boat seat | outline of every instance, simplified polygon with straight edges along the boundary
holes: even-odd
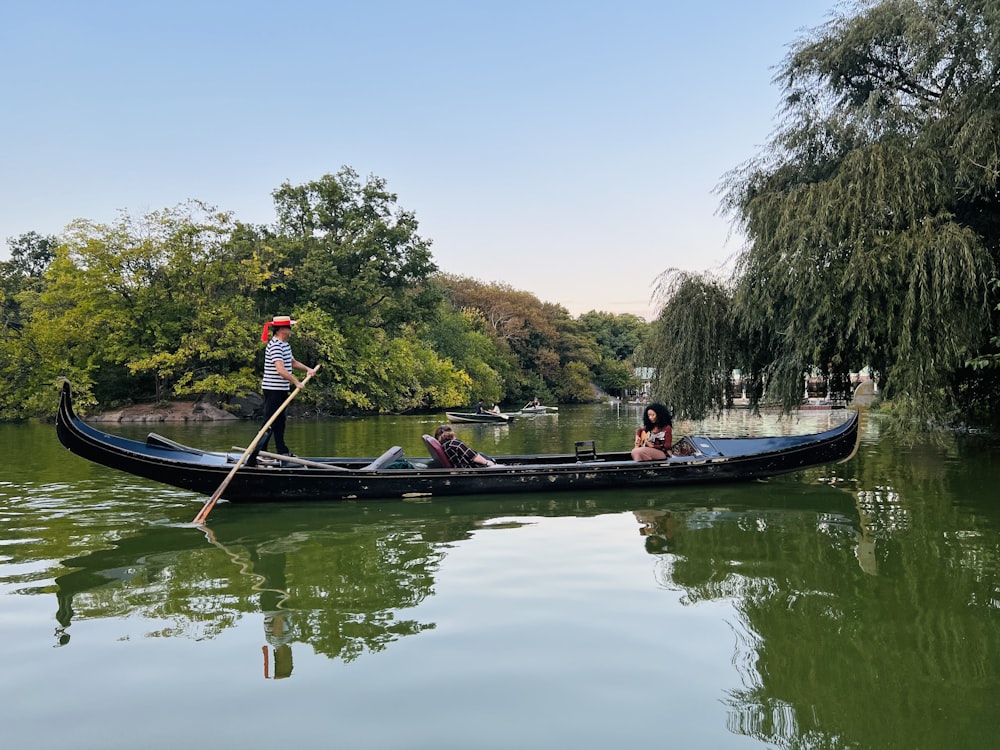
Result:
[[[695,436],[690,438],[691,442],[694,446],[696,454],[701,457],[720,457],[724,455],[710,438],[702,436]]]
[[[402,459],[404,452],[400,446],[393,446],[373,461],[359,470],[362,471],[376,471],[382,469],[391,464]]]
[[[668,452],[668,457],[673,458],[688,458],[693,456],[700,455],[700,451],[694,441],[691,437],[685,436],[676,441],[670,448]]]
[[[432,436],[424,434],[422,438],[433,460],[431,464],[432,468],[454,468],[446,455],[440,443]]]
[[[596,444],[594,440],[587,440],[585,441],[577,441],[575,444],[576,459],[578,462],[587,461],[593,461],[597,459],[596,448]]]

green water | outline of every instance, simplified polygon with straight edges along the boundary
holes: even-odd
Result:
[[[279,744],[361,748],[579,748],[656,747],[977,748],[994,746],[1000,725],[1000,446],[986,437],[950,437],[909,446],[882,435],[878,419],[865,417],[860,451],[845,464],[752,484],[405,502],[241,506],[217,505],[205,530],[188,525],[205,499],[86,463],[60,447],[51,425],[0,425],[5,464],[0,473],[0,661],[3,746],[33,748],[271,747]],[[505,426],[459,425],[460,438],[491,454],[571,451],[574,440],[597,439],[598,449],[629,445],[638,408],[574,407]],[[420,434],[433,431],[438,418],[408,416],[290,423],[288,441],[298,455],[376,455],[391,444],[423,456]],[[844,414],[818,412],[787,420],[736,413],[719,423],[676,427],[733,434],[818,431],[842,420]],[[155,426],[164,436],[206,448],[243,446],[256,431],[252,424]],[[150,427],[103,426],[105,430],[143,437]]]

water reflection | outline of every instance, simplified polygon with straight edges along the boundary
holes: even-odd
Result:
[[[262,647],[264,679],[283,679],[292,675],[293,663],[291,646],[296,636],[292,613],[287,607],[287,602],[291,595],[286,585],[286,553],[284,548],[249,549],[245,552],[234,550],[219,542],[211,528],[205,528],[205,537],[209,542],[223,551],[239,569],[241,574],[250,581],[251,588],[258,594],[260,611],[263,615],[263,628],[265,643]]]
[[[72,623],[99,617],[123,628],[133,615],[161,624],[145,636],[213,639],[247,619],[259,624],[260,648],[251,655],[256,673],[269,680],[294,679],[297,649],[349,665],[364,654],[384,651],[401,640],[439,627],[423,604],[433,598],[446,559],[458,545],[475,547],[485,530],[513,536],[546,524],[545,519],[628,518],[634,536],[625,541],[648,555],[657,588],[678,594],[682,608],[722,602],[731,607],[732,657],[740,685],[724,689],[728,730],[773,746],[850,746],[920,740],[937,703],[957,715],[976,703],[987,706],[997,664],[997,553],[990,545],[989,524],[975,525],[947,503],[905,501],[914,492],[885,481],[867,483],[827,468],[810,474],[811,482],[781,481],[654,492],[636,490],[492,499],[456,498],[441,501],[226,508],[205,530],[164,522],[125,532],[107,548],[65,558],[52,588],[40,583],[36,593],[55,591],[56,645],[75,646]],[[913,467],[907,481],[947,487],[941,472]],[[880,474],[863,455],[856,475]],[[884,714],[903,718],[872,727],[873,713]]]
[[[293,665],[291,643],[293,634],[290,624],[291,614],[285,609],[272,612],[266,612],[264,618],[265,637],[268,645],[261,646],[264,658],[264,679],[283,679],[291,676]],[[269,670],[272,659],[274,664],[273,673]],[[268,646],[272,649],[269,655]]]
[[[404,719],[452,726],[464,718],[470,736],[484,722],[483,705],[525,715],[540,706],[532,736],[551,740],[579,721],[601,730],[611,694],[625,697],[631,716],[663,713],[681,745],[711,723],[731,742],[687,742],[688,746],[836,747],[981,747],[996,742],[1000,644],[1000,507],[993,499],[1000,470],[1000,447],[957,437],[917,446],[883,438],[869,419],[858,454],[850,462],[770,482],[683,489],[335,505],[220,506],[208,532],[183,525],[203,501],[68,457],[45,426],[0,427],[10,453],[0,488],[6,524],[0,546],[0,590],[10,713],[28,719],[20,738],[57,731],[46,722],[55,685],[67,701],[94,694],[87,709],[103,720],[109,692],[129,683],[138,644],[120,645],[143,637],[142,664],[194,654],[198,680],[219,679],[222,690],[265,689],[275,679],[287,697],[324,715],[329,692],[358,739],[384,720],[351,700],[359,685],[394,694],[393,711],[412,710]],[[510,428],[471,426],[472,440],[495,452],[547,451],[586,436],[609,446],[631,430],[635,412],[598,422],[594,410],[566,410],[555,420],[522,420]],[[439,419],[386,418],[297,426],[296,444],[319,455],[367,437],[369,454],[405,435],[426,433]],[[191,674],[186,670],[156,703],[181,716]],[[648,724],[608,721],[609,736],[636,743],[648,740]],[[479,612],[495,598],[510,606],[503,633]],[[139,701],[124,712],[138,717],[126,744],[142,745],[148,726]],[[246,703],[214,707],[233,726],[243,723]],[[332,664],[352,669],[349,682],[322,674]],[[205,434],[224,446],[240,443],[219,428]],[[782,421],[780,427],[811,431],[816,426]],[[447,676],[434,677],[430,666],[450,664]],[[560,714],[552,696],[569,696]],[[433,695],[417,696],[430,679]],[[181,442],[207,442],[179,433]],[[98,668],[103,692],[93,690]],[[116,706],[132,694],[120,689]]]
[[[264,676],[278,678],[292,675],[292,645],[307,642],[315,652],[349,663],[365,652],[379,652],[401,638],[435,628],[435,624],[407,615],[434,593],[435,575],[452,546],[485,529],[511,532],[540,517],[576,517],[631,512],[637,523],[637,536],[649,555],[672,558],[657,574],[663,587],[686,589],[688,600],[746,595],[736,588],[716,586],[720,570],[751,567],[727,538],[747,532],[774,537],[778,532],[829,536],[834,544],[861,534],[849,496],[826,487],[787,485],[779,498],[764,484],[753,489],[713,488],[670,493],[668,500],[638,492],[536,496],[523,500],[457,498],[450,502],[363,504],[318,508],[314,506],[244,507],[219,515],[206,530],[164,523],[148,525],[119,539],[110,547],[62,561],[64,571],[55,577],[57,644],[71,644],[72,621],[84,618],[122,618],[132,613],[171,624],[149,635],[211,639],[247,616],[259,617],[263,626]],[[717,553],[728,546],[732,559],[720,567]],[[846,529],[838,535],[830,532],[834,526]]]

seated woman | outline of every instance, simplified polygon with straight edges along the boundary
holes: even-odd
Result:
[[[481,466],[496,466],[496,463],[466,445],[455,437],[453,430],[450,426],[442,425],[435,430],[434,436],[441,445],[448,459],[454,467],[461,468]]]
[[[668,453],[672,440],[672,420],[670,412],[663,404],[653,403],[644,408],[643,427],[636,430],[635,446],[631,452],[632,459],[638,461],[664,460],[668,457]]]

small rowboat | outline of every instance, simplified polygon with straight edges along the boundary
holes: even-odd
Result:
[[[379,499],[603,489],[644,488],[755,480],[847,460],[856,452],[859,436],[858,412],[850,410],[844,423],[818,434],[751,438],[683,437],[684,454],[657,461],[634,461],[628,451],[598,452],[593,440],[578,441],[575,453],[495,456],[496,467],[452,468],[437,441],[430,436],[422,436],[430,459],[405,458],[401,447],[393,446],[376,458],[305,458],[280,456],[271,464],[240,468],[220,496],[232,502]],[[139,477],[210,496],[230,474],[240,454],[206,451],[176,443],[152,433],[142,442],[100,432],[74,414],[69,383],[64,383],[56,419],[57,436],[65,447],[82,458]]]
[[[520,414],[544,414],[558,411],[558,407],[554,407],[542,405],[536,406],[526,406],[520,410]]]
[[[489,412],[479,413],[446,412],[448,421],[454,423],[508,423],[514,420],[514,416],[509,414],[498,414]]]

